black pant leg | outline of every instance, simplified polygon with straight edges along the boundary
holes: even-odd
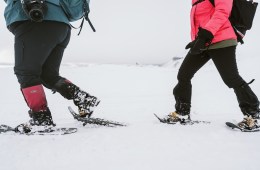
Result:
[[[59,71],[61,63],[63,56],[64,51],[68,44],[70,40],[71,31],[68,31],[67,36],[64,40],[53,49],[51,53],[46,60],[43,66],[42,70],[41,79],[45,87],[52,89],[55,83],[56,83],[62,78],[59,74]]]
[[[15,64],[14,71],[22,88],[23,88],[39,84],[43,83],[42,82],[41,78],[43,66],[55,47],[63,41],[67,36],[69,30],[70,30],[69,26],[63,23],[56,22],[50,21],[45,21],[40,23],[30,22],[25,22],[21,24],[16,28],[12,31],[15,36]]]
[[[209,50],[209,54],[213,61],[222,79],[226,85],[230,88],[232,88],[240,86],[245,83],[245,82],[239,74],[236,59],[236,46],[232,46],[230,47],[213,50]]]
[[[188,53],[185,58],[181,65],[177,76],[178,82],[178,84],[174,87],[173,91],[176,101],[180,100],[180,102],[188,103],[192,103],[191,102],[192,89],[191,80],[197,71],[204,65],[208,62],[210,58],[208,57],[203,57],[200,55],[191,55]]]
[[[210,51],[210,54],[214,63],[218,70],[222,78],[225,83],[229,88],[233,88],[238,100],[239,106],[241,110],[244,115],[250,115],[254,117],[258,117],[259,111],[259,101],[257,97],[250,87],[248,85],[242,78],[239,74],[236,61],[236,53],[235,55],[236,48],[234,45],[233,47],[229,47]]]

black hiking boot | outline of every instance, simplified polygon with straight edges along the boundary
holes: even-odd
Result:
[[[190,112],[191,104],[189,103],[182,102],[182,101],[176,98],[176,102],[175,107],[176,111],[175,112],[171,112],[165,119],[166,120],[170,123],[175,123],[179,122],[182,123],[186,123],[190,121],[191,120],[190,117]]]
[[[47,107],[47,110],[43,111],[35,112],[29,111],[29,116],[32,118],[26,123],[24,123],[19,125],[14,129],[18,132],[23,133],[29,133],[34,131],[35,130],[44,130],[44,129],[56,126],[53,121],[50,110]]]
[[[234,88],[234,91],[237,97],[237,98],[239,105],[240,108],[244,116],[244,118],[240,123],[239,121],[238,126],[244,129],[248,130],[252,130],[258,128],[259,128],[259,126],[258,122],[260,118],[260,112],[259,105],[259,101],[257,97],[249,86],[253,81],[253,80],[249,83],[245,83],[242,85],[238,87]]]
[[[100,102],[100,100],[96,98],[98,97],[92,96],[88,93],[82,90],[77,86],[69,81],[65,79],[60,79],[54,86],[53,92],[58,91],[61,95],[67,99],[71,100],[72,99],[74,103],[78,108],[79,113],[81,117],[90,117],[92,114],[95,108]]]
[[[163,119],[169,123],[175,123],[179,122],[182,123],[186,123],[191,121],[189,113],[188,115],[184,115],[184,116],[179,114],[176,112],[171,112],[171,113],[167,115],[167,116]]]
[[[95,108],[100,102],[95,96],[91,96],[87,93],[86,92],[79,89],[77,89],[73,100],[75,105],[78,106],[78,110],[81,117],[86,117],[86,116],[90,117],[92,114]]]
[[[260,128],[258,122],[259,119],[256,119],[251,116],[245,116],[243,120],[237,124],[240,128],[248,130],[251,130],[249,131]]]

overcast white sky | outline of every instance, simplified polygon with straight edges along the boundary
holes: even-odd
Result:
[[[107,1],[101,0],[91,0],[91,11],[90,18],[98,32],[94,34],[86,22],[80,36],[77,36],[78,30],[73,30],[71,42],[66,50],[63,62],[113,63],[122,64],[132,64],[136,63],[145,64],[160,64],[166,62],[176,55],[185,55],[184,48],[186,44],[190,39],[189,13],[191,5],[191,0],[178,1],[168,0],[111,0]],[[3,14],[5,5],[4,1],[0,1],[0,10],[1,14],[0,21],[0,33],[1,37],[0,46],[0,62],[13,62],[13,35],[6,29]],[[245,39],[246,44],[240,47],[239,53],[248,53],[248,51],[256,51],[259,46],[259,39],[260,21],[259,10],[257,11],[253,29],[249,32]],[[79,26],[79,23],[74,24]]]

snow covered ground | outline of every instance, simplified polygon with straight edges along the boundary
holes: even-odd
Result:
[[[212,123],[208,125],[183,126],[179,125],[173,126],[159,123],[153,115],[153,113],[163,116],[174,110],[174,99],[172,95],[172,89],[176,82],[176,76],[179,66],[178,61],[171,61],[162,67],[157,66],[127,65],[109,65],[87,64],[75,65],[71,64],[63,65],[61,69],[61,74],[92,94],[97,96],[101,99],[101,103],[93,116],[123,122],[129,126],[114,128],[91,126],[82,127],[82,125],[74,120],[67,110],[67,106],[72,105],[76,110],[71,101],[66,100],[58,94],[53,94],[48,90],[46,90],[49,106],[53,114],[54,120],[58,126],[67,127],[78,127],[78,133],[62,136],[28,136],[0,134],[0,170],[69,170],[74,169],[99,170],[103,169],[110,170],[207,170],[258,170],[260,166],[260,133],[243,133],[226,128],[224,122],[229,121],[240,121],[242,117],[233,91],[225,86],[212,63],[208,63],[193,79],[192,118],[196,120],[206,120]],[[0,124],[7,124],[13,126],[28,120],[27,107],[20,92],[12,66],[2,65],[0,69],[1,86],[0,91]],[[241,75],[248,81],[256,77],[256,81],[250,86],[260,98],[260,81],[259,56],[237,57]]]

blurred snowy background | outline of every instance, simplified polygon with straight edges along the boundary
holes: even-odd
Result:
[[[89,125],[84,127],[72,118],[67,109],[69,105],[76,109],[72,102],[46,89],[48,103],[58,127],[78,127],[78,133],[65,136],[29,136],[6,134],[0,134],[0,170],[48,170],[69,170],[73,169],[82,170],[192,170],[260,170],[259,158],[260,148],[260,133],[243,133],[229,129],[223,124],[227,121],[237,122],[242,120],[242,116],[232,89],[227,88],[221,79],[211,61],[204,66],[193,79],[193,89],[191,117],[195,120],[202,120],[211,121],[210,125],[172,126],[162,124],[154,117],[153,113],[163,116],[174,110],[174,100],[172,94],[172,89],[176,83],[176,76],[181,62],[186,52],[183,48],[189,40],[189,12],[191,5],[190,0],[181,1],[163,0],[159,1],[151,0],[112,0],[108,1],[92,0],[91,6],[92,12],[90,17],[97,30],[96,34],[92,32],[86,23],[83,29],[81,35],[77,36],[78,31],[73,31],[71,42],[66,51],[63,64],[61,68],[61,74],[88,92],[99,97],[101,101],[93,116],[127,123],[128,127],[110,128],[93,126]],[[13,72],[13,36],[5,27],[4,20],[1,16],[0,21],[0,77],[2,81],[0,91],[0,124],[6,124],[13,126],[26,122],[29,118],[27,113],[28,109],[19,88],[19,85]],[[259,10],[258,9],[253,29],[247,34],[244,45],[238,45],[237,60],[241,75],[247,81],[256,78],[255,82],[250,86],[260,98],[259,40],[260,34]],[[4,1],[0,1],[0,11],[2,15],[5,4]]]
[[[64,58],[64,63],[69,62],[105,63],[126,64],[162,64],[168,61],[173,57],[183,55],[185,45],[190,41],[189,13],[191,5],[191,0],[178,1],[168,0],[112,0],[108,1],[100,0],[91,0],[91,9],[90,18],[98,32],[94,34],[86,22],[80,36],[77,36],[78,30],[74,30],[72,35],[71,42],[66,50]],[[0,1],[0,13],[3,17],[0,17],[0,33],[1,37],[0,46],[0,63],[6,62],[13,63],[13,36],[6,28],[3,14],[5,5],[4,1]],[[260,14],[258,9],[253,28],[249,32],[245,39],[245,45],[239,47],[239,54],[246,56],[250,53],[256,54],[259,47],[258,43],[260,26]],[[74,23],[75,27],[81,23]]]

